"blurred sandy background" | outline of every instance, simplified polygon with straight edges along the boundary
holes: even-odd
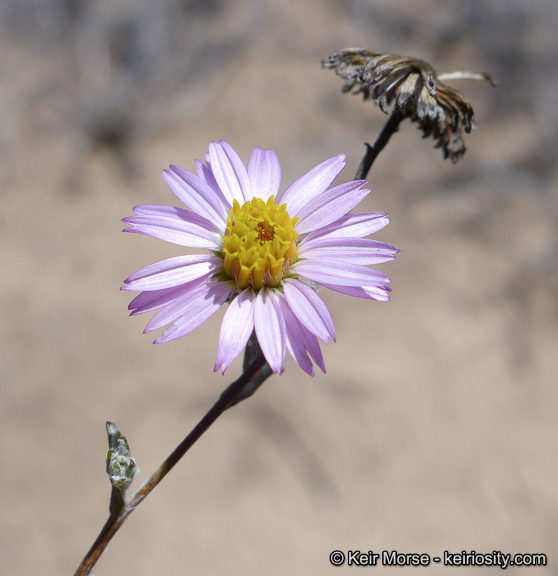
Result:
[[[474,104],[479,129],[465,139],[469,149],[462,163],[453,166],[408,122],[376,162],[370,177],[373,192],[359,209],[389,212],[393,224],[376,236],[404,249],[396,261],[381,268],[392,276],[393,300],[388,305],[325,293],[336,324],[338,341],[323,350],[329,373],[310,379],[289,360],[284,376],[271,378],[253,399],[226,414],[130,518],[98,565],[96,574],[293,574],[348,574],[349,567],[334,569],[327,560],[332,549],[416,552],[544,552],[550,557],[548,568],[508,569],[509,574],[558,573],[557,298],[558,4],[553,0],[309,0],[159,0],[2,0],[0,7],[0,308],[0,576],[72,574],[106,519],[110,489],[103,465],[107,449],[104,421],[113,419],[127,436],[141,469],[140,482],[166,457],[241,370],[237,361],[224,377],[212,373],[221,313],[189,337],[157,347],[142,332],[147,318],[126,316],[130,294],[118,292],[122,279],[148,263],[180,253],[180,248],[153,239],[121,234],[121,220],[138,203],[177,203],[159,174],[170,162],[192,169],[212,139],[227,139],[246,161],[254,145],[275,148],[282,162],[284,185],[333,154],[345,152],[349,163],[340,181],[352,180],[367,141],[373,142],[386,118],[372,103],[341,93],[342,80],[320,66],[321,59],[343,47],[358,47],[423,57],[441,71],[472,69],[489,71],[501,81],[497,90],[480,83],[453,82]],[[433,564],[424,572],[446,573]]]

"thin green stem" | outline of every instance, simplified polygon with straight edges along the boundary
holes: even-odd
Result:
[[[261,351],[252,361],[243,374],[234,382],[227,387],[218,400],[186,437],[152,475],[146,481],[130,499],[119,516],[111,515],[92,546],[76,571],[74,576],[88,576],[108,544],[125,520],[150,493],[195,443],[209,428],[221,414],[234,404],[237,398],[253,379],[258,377],[266,362]]]

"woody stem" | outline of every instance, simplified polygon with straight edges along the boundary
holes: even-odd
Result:
[[[397,132],[401,122],[404,118],[396,108],[390,116],[382,131],[373,146],[371,146],[366,142],[367,151],[355,175],[355,180],[361,180],[366,179],[369,172],[373,164],[377,157],[387,144],[392,135]]]
[[[134,510],[148,495],[194,444],[208,429],[217,419],[220,415],[237,402],[247,387],[253,387],[256,380],[262,380],[261,372],[266,366],[266,360],[260,352],[255,354],[250,364],[239,378],[227,387],[213,406],[163,463],[146,481],[125,505],[121,513],[117,515],[111,514],[101,532],[73,576],[85,576],[89,575],[110,541],[120,527]]]

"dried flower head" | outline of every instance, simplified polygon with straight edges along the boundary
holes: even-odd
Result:
[[[321,63],[324,68],[334,69],[338,75],[347,80],[343,87],[343,92],[351,91],[355,87],[354,94],[362,93],[365,99],[372,99],[388,115],[390,106],[394,103],[393,112],[402,119],[408,118],[419,124],[425,137],[433,137],[437,142],[435,147],[443,149],[444,158],[450,158],[455,164],[467,150],[461,133],[468,133],[476,127],[473,108],[467,99],[459,92],[443,83],[442,80],[457,79],[481,79],[496,84],[492,77],[485,73],[459,71],[438,75],[431,65],[424,61],[415,58],[376,53],[361,49],[344,49],[332,55]]]

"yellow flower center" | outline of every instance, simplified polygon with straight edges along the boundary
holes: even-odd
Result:
[[[234,200],[224,238],[224,268],[227,275],[236,282],[237,287],[242,290],[251,286],[256,291],[264,287],[278,287],[283,279],[289,275],[289,266],[297,260],[296,240],[298,235],[294,228],[298,218],[291,219],[286,209],[288,205],[277,206],[272,195],[266,203],[261,199],[255,198],[241,206],[238,201]]]

